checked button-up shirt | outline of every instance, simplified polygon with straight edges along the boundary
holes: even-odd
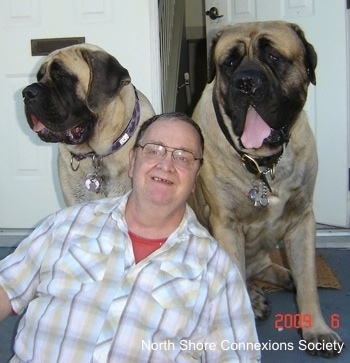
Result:
[[[161,247],[136,265],[124,215],[128,195],[119,198],[94,201],[64,209],[50,216],[27,238],[18,247],[14,253],[0,262],[0,284],[9,296],[14,311],[20,313],[27,309],[19,325],[14,347],[15,355],[10,362],[60,362],[64,363],[113,362],[160,362],[257,362],[261,353],[251,347],[258,342],[253,314],[244,284],[237,268],[213,238],[197,221],[192,210],[188,207],[181,223]],[[238,343],[251,343],[248,349],[236,349]]]

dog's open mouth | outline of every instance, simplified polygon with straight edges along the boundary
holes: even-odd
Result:
[[[45,127],[45,126],[36,116],[32,115],[31,114],[32,127],[33,131],[37,133],[38,133],[47,127]]]
[[[257,149],[261,148],[263,144],[266,144],[272,146],[282,145],[283,143],[288,141],[289,137],[288,131],[283,127],[277,131],[269,126],[252,106],[249,106],[246,117],[244,129],[240,139],[243,147],[247,149]]]
[[[84,122],[69,129],[68,130],[60,131],[50,129],[34,115],[31,115],[30,117],[32,124],[31,126],[33,131],[37,133],[40,138],[44,141],[49,142],[61,142],[69,144],[78,144],[82,142],[86,139],[86,135],[90,128],[86,126]]]
[[[243,146],[248,149],[257,149],[261,147],[264,141],[271,133],[272,129],[262,118],[252,106],[249,106],[246,117],[244,129],[241,137],[241,141]]]

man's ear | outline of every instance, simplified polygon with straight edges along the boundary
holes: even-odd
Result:
[[[129,161],[130,165],[128,174],[131,179],[133,176],[134,167],[136,155],[136,152],[134,148],[130,150],[129,155]]]
[[[197,179],[198,179],[201,169],[201,168],[200,166],[197,172],[195,177],[195,181],[192,189],[192,193],[195,191]]]

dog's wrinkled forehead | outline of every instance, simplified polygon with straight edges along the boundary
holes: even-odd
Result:
[[[37,74],[37,80],[40,82],[55,82],[66,79],[74,79],[78,80],[79,85],[87,89],[88,87],[90,76],[90,70],[89,66],[82,56],[82,51],[94,51],[102,49],[96,46],[82,44],[82,45],[71,46],[54,51],[46,57]]]
[[[217,35],[217,41],[214,54],[216,64],[221,64],[225,58],[229,57],[233,51],[237,52],[241,56],[256,57],[261,48],[267,45],[272,48],[278,49],[279,53],[288,59],[295,59],[295,57],[301,57],[302,53],[299,49],[303,46],[299,38],[293,29],[284,22],[258,22],[256,23],[251,23],[239,24],[225,28],[222,32]]]

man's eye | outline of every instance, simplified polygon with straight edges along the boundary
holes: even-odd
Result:
[[[178,159],[182,161],[187,162],[189,161],[189,158],[185,156],[178,156]]]
[[[191,156],[190,154],[183,151],[181,151],[176,153],[176,159],[180,162],[186,164],[190,164],[191,162]]]
[[[161,155],[163,152],[162,148],[155,145],[150,145],[146,147],[146,150],[145,150],[148,155]]]

